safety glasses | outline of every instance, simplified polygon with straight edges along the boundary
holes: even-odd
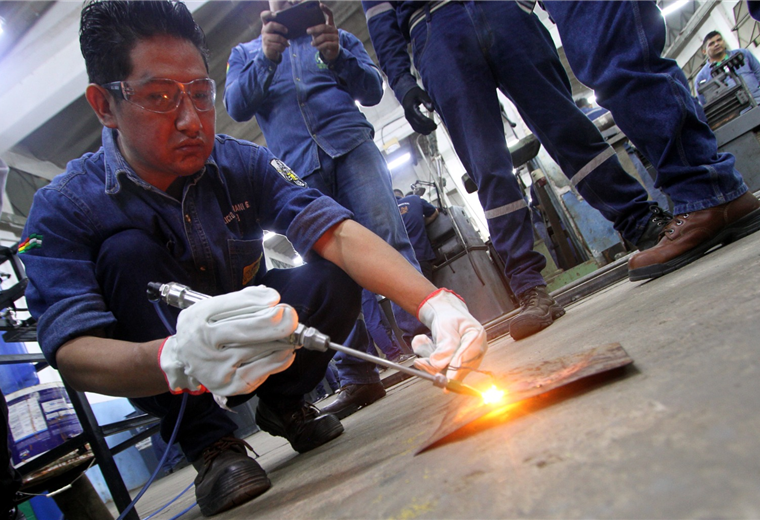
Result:
[[[186,83],[164,78],[154,78],[149,80],[139,81],[119,81],[100,85],[104,88],[118,93],[127,101],[145,110],[157,113],[167,113],[175,110],[179,107],[182,93],[188,96],[197,111],[208,111],[215,107],[216,87],[214,80],[207,78],[199,79]]]

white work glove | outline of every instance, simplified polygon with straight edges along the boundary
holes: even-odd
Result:
[[[442,288],[430,294],[421,304],[418,311],[418,319],[429,328],[432,334],[432,340],[424,335],[417,335],[412,342],[412,348],[419,357],[414,361],[414,366],[433,374],[445,371],[447,379],[463,380],[470,371],[478,367],[488,347],[485,329],[469,312],[463,300],[455,292]]]
[[[250,393],[263,383],[269,375],[283,371],[291,365],[295,356],[295,346],[277,340],[292,335],[298,324],[297,312],[290,305],[278,304],[280,296],[276,290],[262,286],[252,286],[239,291],[203,300],[182,311],[177,319],[176,334],[167,338],[159,349],[158,358],[171,392],[176,394],[186,392],[196,395],[208,391],[218,396],[226,396]]]

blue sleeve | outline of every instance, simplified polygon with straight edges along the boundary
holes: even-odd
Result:
[[[424,199],[420,199],[422,204],[423,212],[423,216],[427,218],[428,217],[429,217],[436,212],[437,208],[436,208],[430,203],[426,200]]]
[[[261,49],[261,40],[257,39],[249,43],[236,46],[231,52],[227,66],[227,71],[224,96],[224,103],[227,111],[232,119],[239,122],[247,121],[253,118],[268,95],[268,90],[277,68],[277,64],[266,57]]]
[[[754,75],[757,79],[760,84],[760,61],[748,50],[744,50],[745,61]]]
[[[250,165],[247,175],[253,183],[252,189],[259,224],[262,228],[283,234],[290,240],[294,248],[307,261],[311,258],[313,245],[326,231],[339,222],[354,217],[351,212],[317,190],[309,187],[284,163],[273,155],[268,149],[243,141],[231,140],[240,144],[240,153],[244,154],[248,150],[250,155],[244,159]]]
[[[700,83],[710,79],[710,70],[709,65],[702,68],[699,72],[695,78],[694,83],[694,89],[700,104],[704,105],[706,101],[704,97],[699,93],[698,88]]]
[[[40,242],[39,247],[30,249],[19,255],[24,264],[29,281],[25,294],[28,309],[37,322],[38,342],[48,362],[53,368],[57,368],[56,355],[58,348],[69,341],[97,330],[107,330],[116,324],[116,319],[106,306],[96,275],[96,257],[103,238],[99,233],[95,213],[63,182],[54,181],[50,186],[39,190],[35,195],[31,211],[24,230],[24,237],[36,236]]]
[[[382,98],[383,93],[382,84],[382,75],[366,51],[361,41],[353,35],[345,31],[339,30],[341,50],[337,58],[328,66],[336,75],[339,83],[357,100],[364,106],[372,106],[378,104]]]
[[[376,52],[381,69],[385,73],[397,99],[402,102],[408,91],[417,85],[417,81],[411,73],[411,61],[407,49],[408,44],[398,24],[396,13],[395,2],[362,0],[362,6],[366,15],[371,40]]]

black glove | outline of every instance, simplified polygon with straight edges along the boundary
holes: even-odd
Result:
[[[423,115],[418,106],[422,104],[430,111],[435,110],[432,101],[427,92],[418,86],[409,90],[404,97],[402,103],[405,113],[405,117],[415,131],[423,135],[427,135],[433,132],[437,127],[436,123],[430,118]]]

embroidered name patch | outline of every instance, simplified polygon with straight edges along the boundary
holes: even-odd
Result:
[[[18,249],[18,253],[21,254],[35,248],[41,248],[43,236],[39,234],[32,234],[25,240],[19,244]]]
[[[278,159],[272,159],[270,163],[273,168],[279,173],[279,175],[289,182],[300,187],[306,187],[307,185],[304,181],[299,178],[292,169],[288,167],[285,163]]]

